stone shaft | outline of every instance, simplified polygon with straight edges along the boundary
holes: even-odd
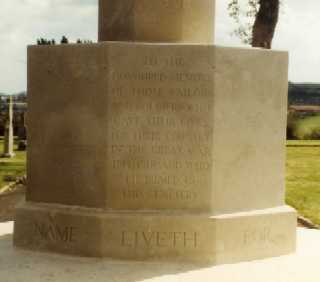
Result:
[[[99,41],[128,41],[151,42],[176,42],[213,43],[214,33],[214,20],[215,0],[99,0]]]

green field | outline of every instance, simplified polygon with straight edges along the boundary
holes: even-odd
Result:
[[[10,183],[4,180],[5,175],[20,176],[25,175],[26,171],[26,152],[24,151],[17,151],[17,144],[15,144],[15,154],[16,154],[14,158],[0,158],[0,188]],[[1,138],[0,141],[0,154],[2,154],[3,150],[3,138]]]
[[[310,219],[316,224],[320,225],[320,141],[288,141],[287,154],[287,169],[286,184],[287,182],[286,199],[288,204],[294,207],[304,216]]]
[[[320,141],[288,141],[287,154],[287,174],[286,178],[287,184],[286,199],[288,204],[294,207],[304,216],[310,219],[316,224],[320,225]],[[12,175],[17,176],[25,174],[25,165],[26,153],[24,152],[15,151],[16,155],[13,159],[0,158],[0,188],[7,184],[3,179],[5,175]],[[3,144],[3,140],[0,138],[0,152],[2,152]]]

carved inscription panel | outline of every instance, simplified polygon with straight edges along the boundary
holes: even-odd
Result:
[[[153,47],[149,45],[131,46],[134,51],[125,45],[111,48],[111,56],[108,93],[108,166],[107,205],[114,208],[179,209],[189,209],[208,210],[212,196],[211,178],[213,167],[212,163],[213,115],[213,97],[214,75],[210,60],[209,49],[189,46],[183,47],[173,46]]]
[[[166,209],[208,211],[212,201],[212,188],[213,98],[214,80],[213,47],[193,45],[114,43],[110,42],[85,46],[72,45],[49,47],[33,47],[29,49],[29,108],[28,121],[30,150],[28,157],[29,201],[56,203],[90,207],[124,209]]]

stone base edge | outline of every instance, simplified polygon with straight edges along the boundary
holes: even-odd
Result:
[[[100,257],[108,257],[117,259],[134,260],[196,261],[217,264],[229,263],[259,259],[287,254],[295,251],[296,241],[296,213],[292,208],[285,206],[264,210],[237,213],[219,216],[186,214],[146,212],[113,212],[101,210],[93,210],[76,207],[30,203],[26,203],[17,208],[14,229],[14,246],[34,250],[55,252],[73,255]]]

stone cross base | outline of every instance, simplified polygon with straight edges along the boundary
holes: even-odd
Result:
[[[97,209],[90,209],[51,204],[42,204],[28,203],[17,209],[14,239],[15,245],[23,248],[77,255],[100,257],[108,257],[117,259],[185,261],[207,261],[215,264],[230,263],[246,260],[251,260],[291,253],[295,250],[296,213],[292,208],[285,206],[262,210],[214,216],[208,214],[194,215],[185,213],[161,212],[114,212]]]
[[[294,251],[296,218],[295,212],[284,205],[285,134],[287,105],[287,53],[266,50],[229,48],[203,44],[160,44],[113,42],[94,44],[74,44],[58,46],[31,46],[28,51],[28,100],[31,108],[28,114],[28,187],[26,205],[18,209],[15,224],[15,246],[86,256],[103,256],[126,259],[147,260],[207,260],[217,264],[280,255]]]

